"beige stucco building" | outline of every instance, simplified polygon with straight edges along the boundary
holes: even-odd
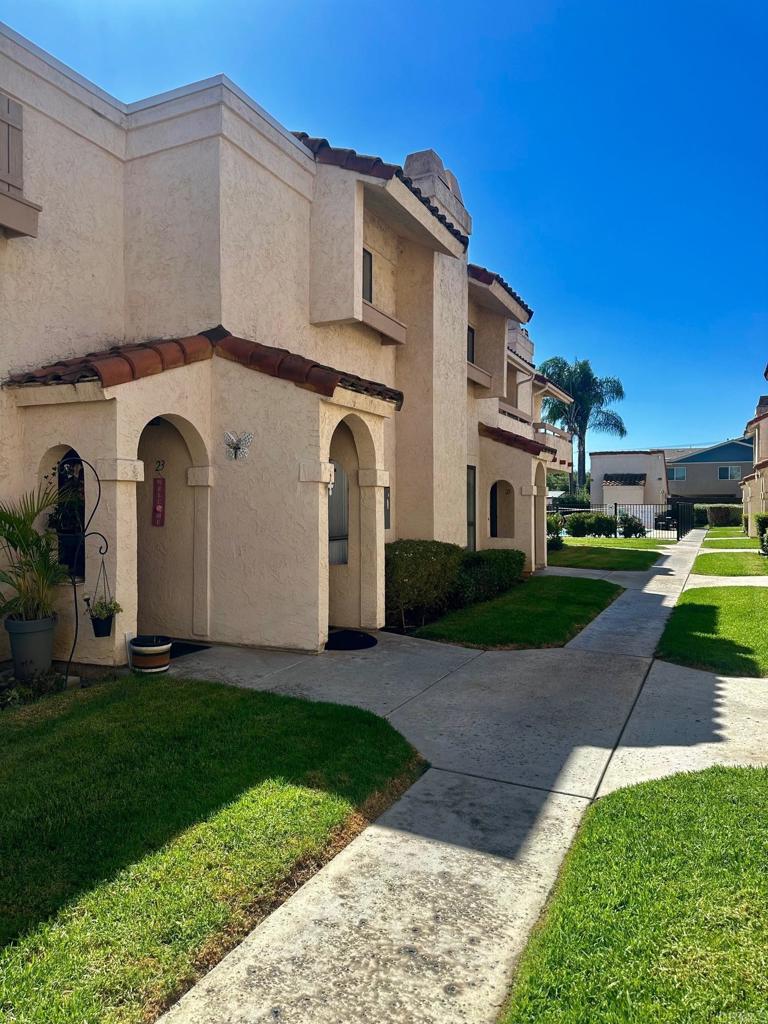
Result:
[[[754,516],[768,511],[768,396],[761,396],[757,405],[755,415],[746,425],[745,434],[752,438],[754,462],[750,472],[741,481],[744,516],[750,537],[758,536]],[[768,381],[768,367],[764,373]]]
[[[374,628],[384,622],[384,543],[399,538],[431,538],[476,546],[520,548],[530,568],[546,563],[546,468],[571,469],[571,437],[541,421],[542,397],[563,394],[535,371],[527,324],[533,312],[499,275],[467,262],[471,221],[455,178],[431,150],[409,156],[403,168],[285,129],[223,76],[126,106],[7,29],[0,33],[0,224],[0,429],[0,495],[10,498],[34,486],[64,456],[93,464],[101,480],[101,500],[91,526],[109,539],[106,568],[123,610],[108,641],[81,630],[75,660],[103,665],[125,662],[125,633],[147,632],[233,644],[321,650],[330,624]],[[67,654],[72,634],[70,593],[62,591],[57,655]],[[88,544],[79,593],[92,595],[100,562],[97,545]],[[96,480],[85,465],[85,518],[96,505]],[[247,457],[224,440],[253,434]]]
[[[615,504],[637,505],[644,504],[663,504],[667,502],[669,495],[664,451],[660,449],[646,450],[590,452],[590,470],[591,478],[590,497],[592,506],[611,506]]]

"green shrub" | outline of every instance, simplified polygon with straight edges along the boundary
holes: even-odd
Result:
[[[709,506],[705,504],[694,504],[694,510],[693,523],[694,527],[703,527],[708,525],[708,515],[707,515]]]
[[[568,515],[565,519],[565,527],[569,535],[573,537],[586,537],[592,524],[593,517],[591,513],[581,512],[575,512]]]
[[[515,549],[493,550],[469,551],[464,552],[458,571],[451,602],[457,608],[483,601],[489,600],[508,590],[521,579],[524,565],[525,557],[523,552]]]
[[[758,537],[761,538],[768,532],[768,513],[758,513],[754,515],[754,520]]]
[[[588,524],[588,531],[589,535],[599,537],[615,537],[616,533],[616,520],[614,516],[601,513],[594,513],[591,517],[591,523]]]
[[[556,512],[547,515],[546,520],[548,537],[559,536],[562,532],[565,524],[565,520],[563,516]]]
[[[564,544],[562,533],[565,523],[564,517],[556,512],[547,515],[547,547],[550,551],[563,549]]]
[[[641,537],[646,537],[646,529],[643,523],[638,517],[623,512],[619,517],[619,526],[621,534],[624,538]]]
[[[464,552],[458,545],[436,541],[416,540],[399,540],[385,546],[385,577],[387,620],[390,625],[404,628],[416,622],[424,623],[428,617],[441,614],[447,607],[456,588],[457,576]]]
[[[737,526],[741,525],[743,512],[742,505],[722,504],[708,506],[708,524],[711,526]]]

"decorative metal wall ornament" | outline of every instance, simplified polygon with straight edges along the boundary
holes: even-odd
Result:
[[[232,460],[243,460],[247,458],[250,446],[254,439],[253,433],[248,432],[238,435],[226,431],[224,435],[225,448],[227,457]]]
[[[102,490],[100,477],[94,466],[86,460],[78,456],[71,456],[59,461],[57,468],[66,477],[77,480],[84,471],[86,466],[91,470],[95,478],[97,488],[95,501],[93,507],[78,536],[77,554],[84,545],[86,540],[91,537],[97,537],[101,542],[98,550],[101,557],[100,580],[103,572],[106,580],[106,568],[104,557],[109,549],[109,542],[103,534],[94,530],[90,530],[90,526],[100,503]],[[73,592],[74,614],[74,636],[65,672],[65,685],[68,680],[79,634],[79,612],[77,592],[77,578],[71,569],[70,576]]]

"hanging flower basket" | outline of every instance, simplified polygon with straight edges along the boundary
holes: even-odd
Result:
[[[105,563],[103,556],[96,585],[96,596],[93,601],[86,596],[85,600],[94,635],[98,638],[108,638],[112,632],[114,616],[122,611],[122,607],[112,596],[108,581]]]

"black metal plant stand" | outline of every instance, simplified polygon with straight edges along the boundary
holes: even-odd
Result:
[[[88,538],[95,537],[100,539],[99,552],[101,559],[101,565],[98,579],[106,578],[106,568],[104,557],[109,549],[109,542],[101,532],[89,529],[100,503],[102,490],[100,477],[94,466],[88,461],[77,456],[71,456],[62,460],[58,464],[59,468],[65,467],[65,473],[73,478],[76,464],[90,469],[94,476],[96,483],[96,499],[87,520],[83,522],[82,530],[75,535],[78,539],[76,550],[70,565],[70,580],[73,592],[74,614],[74,636],[65,672],[65,687],[68,683],[71,667],[79,635],[79,612],[77,592],[77,585],[78,579],[72,567],[77,564],[80,553]]]

